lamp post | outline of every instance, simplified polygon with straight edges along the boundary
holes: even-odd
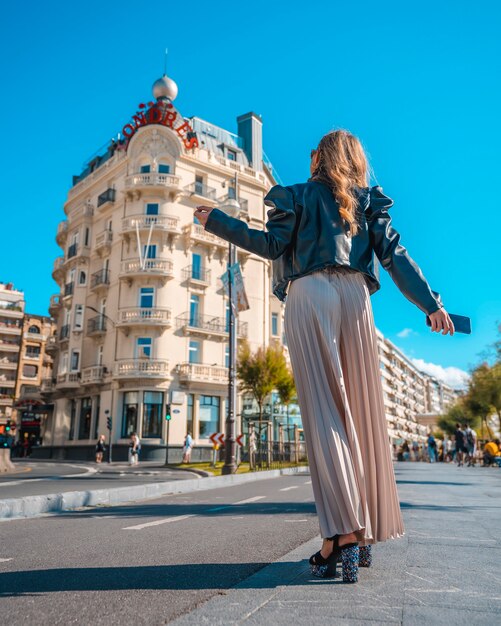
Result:
[[[237,469],[236,458],[236,422],[235,415],[237,402],[236,375],[237,331],[236,298],[235,287],[230,269],[237,261],[236,245],[229,243],[228,260],[228,279],[229,302],[230,306],[229,313],[229,369],[228,392],[228,407],[225,424],[225,461],[222,470],[222,474],[231,474],[235,473]],[[233,217],[238,218],[240,211],[240,206],[238,202],[237,180],[235,175],[235,198],[229,198],[219,207],[224,211]]]

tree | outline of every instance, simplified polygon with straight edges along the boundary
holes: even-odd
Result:
[[[467,399],[467,395],[457,400],[457,402],[450,406],[445,414],[444,414],[439,418],[437,423],[439,428],[449,435],[453,434],[456,428],[456,424],[458,423],[462,424],[466,422],[469,423],[472,428],[477,428],[481,420],[479,416],[473,413]]]
[[[294,379],[292,372],[287,367],[281,380],[277,383],[276,387],[282,404],[286,405],[287,412],[286,414],[287,426],[288,440],[290,436],[289,429],[289,406],[293,400],[295,400],[297,396]]]
[[[474,370],[471,377],[467,398],[471,410],[479,415],[484,419],[494,412],[497,414],[499,422],[499,428],[501,432],[501,361],[491,366],[485,361]]]

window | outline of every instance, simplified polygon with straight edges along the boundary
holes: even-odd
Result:
[[[140,308],[152,308],[154,305],[154,299],[155,291],[153,287],[144,287],[140,288],[140,292],[139,305]]]
[[[90,433],[92,413],[92,402],[90,397],[86,397],[81,399],[80,410],[79,433],[78,439],[90,439]]]
[[[136,358],[151,358],[152,354],[152,338],[148,337],[138,337],[136,341]]]
[[[189,326],[199,326],[200,301],[200,296],[196,294],[191,294],[190,299],[190,313]]]
[[[200,396],[199,419],[199,434],[200,438],[208,438],[210,435],[219,431],[220,413],[220,400],[219,396]]]
[[[227,369],[230,365],[230,349],[228,344],[226,344],[225,347],[225,367],[227,367]]]
[[[102,366],[103,364],[103,351],[104,347],[102,343],[101,345],[98,346],[97,351],[97,365]]]
[[[75,439],[74,438],[75,431],[76,411],[76,400],[72,399],[74,400],[70,400],[70,418],[69,437],[68,435],[69,440]]]
[[[35,365],[28,364],[24,364],[23,367],[23,371],[22,373],[23,377],[28,378],[36,378],[38,374],[38,367]]]
[[[77,304],[76,306],[75,304],[74,319],[74,327],[73,325],[74,330],[82,330],[83,328],[83,305]]]
[[[146,215],[158,215],[159,213],[159,204],[157,203],[147,203],[145,206],[145,211]]]
[[[71,354],[71,358],[70,371],[75,372],[79,370],[79,362],[80,352],[77,350],[72,350]]]
[[[193,427],[194,425],[193,421],[194,411],[194,394],[188,394],[187,403],[187,433],[190,433],[193,437],[194,433]]]
[[[29,327],[28,332],[34,334],[40,334],[40,328],[37,326],[33,325]]]
[[[162,435],[162,420],[163,398],[163,392],[146,391],[144,392],[143,413],[143,417],[142,438],[160,438]]]
[[[201,261],[202,258],[200,254],[193,253],[192,256],[192,278],[198,280],[202,280]]]
[[[279,334],[278,331],[278,313],[272,313],[272,335],[276,336]]]
[[[156,244],[150,244],[149,246],[145,245],[144,247],[143,245],[143,258],[152,259],[156,259],[157,257],[157,248]]]
[[[31,358],[39,358],[41,351],[41,350],[40,346],[27,345],[26,348],[26,357]]]
[[[99,428],[100,406],[100,395],[95,396],[95,405],[94,426],[94,433],[93,437],[94,439],[98,439],[99,435]]]
[[[90,230],[87,226],[84,231],[84,246],[88,247],[90,242]]]
[[[230,305],[229,300],[226,300],[225,305],[225,320],[226,325],[225,328],[226,332],[229,332],[230,324],[230,313],[231,309]]]
[[[112,219],[107,220],[106,229],[107,230],[111,232],[112,230]]]
[[[202,175],[196,175],[195,178],[195,193],[202,195],[203,195],[204,191],[204,180]]]
[[[79,279],[78,281],[79,285],[85,285],[86,283],[86,272],[82,270],[79,273]]]
[[[126,438],[130,436],[132,432],[137,432],[138,426],[138,392],[134,391],[124,393],[123,419],[122,424],[122,437]]]
[[[189,345],[189,363],[200,363],[200,342],[196,340],[190,340]]]
[[[140,173],[149,173],[151,170],[151,168],[149,164],[145,164],[140,166]]]
[[[67,373],[68,369],[68,352],[63,352],[60,359],[59,364],[59,373],[62,374]]]
[[[158,172],[161,173],[167,174],[170,173],[170,165],[161,163],[158,166]]]
[[[229,149],[227,149],[227,157],[229,160],[236,161],[237,154],[236,151]]]

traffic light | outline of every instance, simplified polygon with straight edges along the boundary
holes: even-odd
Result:
[[[10,434],[11,428],[11,420],[7,420],[5,427],[5,432],[6,434]]]
[[[112,429],[112,418],[113,417],[109,416],[107,418],[107,428],[110,432]]]
[[[166,413],[165,417],[166,421],[170,421],[171,419],[171,406],[172,405],[168,404],[166,406]]]

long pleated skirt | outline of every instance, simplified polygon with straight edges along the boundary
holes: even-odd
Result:
[[[284,328],[300,407],[317,513],[322,538],[356,532],[362,546],[404,535],[404,527],[399,504],[386,421],[375,325],[368,286],[362,273],[344,266],[332,266],[293,280],[289,286],[284,316]]]

